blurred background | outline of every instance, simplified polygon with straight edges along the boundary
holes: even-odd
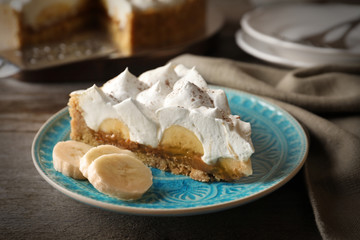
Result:
[[[327,7],[323,7],[322,14],[330,13],[327,17],[334,19],[339,18],[339,21],[348,21],[343,19],[352,4],[357,7],[351,11],[359,17],[356,11],[360,10],[358,1],[304,1],[296,0],[292,1],[270,0],[208,0],[208,4],[211,8],[208,15],[206,35],[170,49],[155,50],[150,52],[125,57],[114,53],[108,54],[102,53],[98,56],[93,55],[78,61],[66,58],[55,63],[34,61],[35,54],[33,49],[27,50],[20,58],[18,52],[1,52],[3,66],[0,72],[0,78],[15,73],[14,77],[23,81],[34,82],[81,81],[98,82],[109,80],[129,66],[130,71],[137,75],[144,71],[164,64],[170,59],[182,53],[190,53],[211,56],[224,57],[254,63],[265,63],[283,68],[306,67],[309,62],[307,58],[299,60],[292,57],[297,57],[307,51],[311,54],[317,54],[313,59],[318,57],[318,49],[300,49],[301,53],[296,52],[298,45],[294,49],[282,48],[282,42],[273,45],[264,38],[253,36],[243,28],[240,22],[245,13],[251,12],[255,9],[269,7],[268,16],[264,16],[264,13],[257,14],[250,14],[247,24],[251,29],[266,35],[271,35],[271,24],[279,24],[274,29],[284,28],[288,20],[279,19],[282,16],[275,16],[275,10],[284,13],[288,9],[280,10],[275,9],[284,6],[315,3],[324,4],[346,4],[346,9],[334,15],[330,11],[336,11],[337,5],[328,11]],[[331,55],[321,52],[321,58],[317,63],[328,63],[322,62],[335,55],[341,61],[359,61],[359,51],[349,56],[350,49],[345,54],[336,52]],[[356,41],[360,41],[360,28],[358,24],[352,31]],[[298,14],[299,20],[293,19],[291,24],[301,23],[303,15],[302,11],[308,11],[303,9]],[[273,21],[267,21],[263,23],[261,18],[272,17]],[[6,60],[15,64],[16,67],[8,64],[4,64]],[[324,26],[325,31],[330,26]],[[278,7],[271,7],[274,3]],[[306,7],[311,10],[311,5]],[[292,26],[287,28],[296,29]],[[350,20],[354,18],[350,15]],[[310,29],[312,24],[308,24]],[[316,13],[317,9],[312,11]]]

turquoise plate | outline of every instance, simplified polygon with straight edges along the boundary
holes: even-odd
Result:
[[[142,198],[136,201],[123,201],[110,197],[99,192],[87,181],[79,181],[63,175],[55,170],[52,163],[52,149],[57,142],[69,139],[70,127],[70,120],[68,109],[64,108],[49,119],[41,128],[35,137],[32,147],[32,155],[35,166],[42,177],[55,188],[72,198],[84,203],[98,207],[123,213],[145,215],[187,215],[204,213],[221,210],[241,205],[259,198],[275,190],[287,182],[300,170],[306,158],[308,149],[307,137],[302,127],[292,116],[277,106],[266,101],[256,96],[227,88],[223,88],[227,95],[232,113],[241,116],[243,120],[252,123],[252,139],[256,152],[252,155],[253,175],[232,183],[222,182],[204,183],[192,180],[188,177],[164,172],[157,169],[152,169],[153,177],[153,186],[144,194]]]

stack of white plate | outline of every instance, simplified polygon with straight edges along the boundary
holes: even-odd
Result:
[[[241,20],[241,29],[236,34],[236,42],[244,51],[260,59],[273,63],[291,67],[306,67],[329,64],[342,65],[349,65],[360,64],[360,5],[338,4],[297,3],[293,4],[270,5],[257,8],[252,11],[245,14]],[[333,46],[337,40],[339,46]],[[317,39],[313,38],[317,35]]]

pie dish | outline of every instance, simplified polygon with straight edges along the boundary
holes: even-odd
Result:
[[[114,44],[122,54],[126,56],[142,50],[169,46],[178,44],[195,38],[202,35],[205,31],[206,15],[206,0],[168,0],[164,1],[148,0],[101,0],[96,1],[90,0],[32,0],[28,1],[16,0],[0,1],[0,50],[15,49],[30,45],[59,39],[93,26],[99,26],[106,29]]]

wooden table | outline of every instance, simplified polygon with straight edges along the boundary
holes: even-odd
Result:
[[[86,205],[69,198],[52,187],[39,175],[33,164],[31,156],[31,146],[34,136],[41,126],[48,118],[59,110],[66,106],[69,93],[74,90],[90,87],[94,82],[77,82],[37,83],[20,81],[12,78],[0,79],[0,233],[0,239],[183,239],[316,239],[320,239],[307,193],[302,170],[287,184],[269,195],[248,204],[231,209],[215,213],[185,217],[149,217],[125,215],[100,209]],[[203,54],[214,56],[225,57],[250,62],[260,62],[241,51],[235,44],[234,34],[238,27],[237,23],[228,22],[221,32],[212,48]]]

